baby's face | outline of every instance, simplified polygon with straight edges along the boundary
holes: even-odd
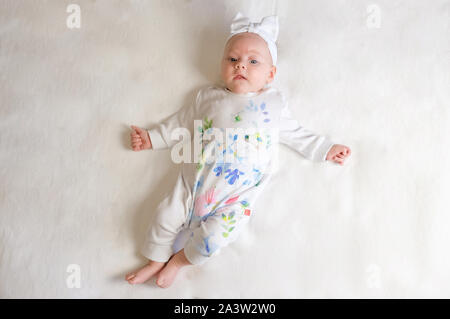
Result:
[[[276,71],[276,67],[272,65],[272,59],[266,42],[257,34],[245,32],[237,34],[230,39],[225,47],[224,54],[221,65],[221,76],[227,88],[235,93],[242,94],[250,92],[258,92],[263,89],[265,85],[273,81]],[[237,77],[238,74],[242,75],[244,78]]]

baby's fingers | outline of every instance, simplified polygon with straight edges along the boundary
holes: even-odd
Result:
[[[144,130],[136,126],[133,126],[132,124],[131,128],[133,129],[133,133],[132,131],[131,134],[133,136],[141,136],[144,132]]]
[[[142,144],[133,144],[132,147],[133,151],[138,151],[142,150]]]
[[[131,141],[133,148],[142,145],[142,140],[138,135],[137,137],[133,137]]]

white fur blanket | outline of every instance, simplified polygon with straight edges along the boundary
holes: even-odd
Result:
[[[356,298],[450,297],[449,210],[450,63],[449,0],[306,1],[288,0],[209,1],[74,0],[81,10],[80,28],[76,28],[66,1],[30,1],[3,0],[0,4],[0,298]],[[219,82],[220,59],[231,19],[239,10],[255,21],[273,13],[279,14],[278,70],[274,84],[286,93],[294,114],[305,127],[350,147],[354,153],[343,167],[327,163],[316,164],[281,146],[280,167],[257,207],[258,211],[239,240],[222,251],[218,257],[201,266],[182,269],[172,287],[160,290],[153,282],[131,287],[123,277],[146,260],[137,253],[152,213],[174,183],[179,166],[169,161],[169,151],[132,152],[129,139],[130,125],[149,127],[191,101],[202,85]]]

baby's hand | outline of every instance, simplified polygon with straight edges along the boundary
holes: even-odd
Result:
[[[344,145],[336,144],[332,146],[326,157],[326,160],[330,160],[335,162],[341,165],[343,165],[346,158],[350,156],[351,152],[350,148]]]
[[[152,147],[151,141],[147,130],[144,130],[140,128],[135,126],[130,126],[133,130],[130,135],[131,135],[131,139],[132,147],[134,151],[138,151],[146,149],[151,149]]]

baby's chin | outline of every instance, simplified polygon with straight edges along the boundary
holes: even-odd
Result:
[[[228,86],[228,89],[234,93],[241,94],[245,94],[249,92],[250,92],[250,90],[239,87]]]
[[[240,94],[244,94],[254,92],[258,92],[263,88],[254,88],[248,85],[248,83],[234,83],[232,82],[227,85],[227,88],[234,93]]]

